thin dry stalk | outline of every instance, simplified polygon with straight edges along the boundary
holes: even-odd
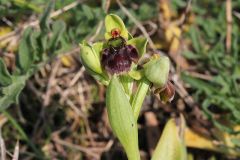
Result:
[[[19,158],[19,141],[17,141],[14,151],[13,157],[12,160],[18,160]]]
[[[231,0],[226,0],[226,14],[227,28],[226,43],[226,47],[227,53],[230,53],[231,51],[231,44],[232,34],[231,36],[232,32],[232,4]]]

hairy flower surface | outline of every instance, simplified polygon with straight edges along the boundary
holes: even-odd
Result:
[[[129,71],[131,66],[132,62],[137,63],[137,62],[139,58],[137,49],[131,45],[127,45],[126,46],[125,41],[123,38],[115,38],[110,40],[111,42],[114,41],[119,41],[119,39],[122,41],[119,45],[115,46],[111,45],[109,45],[109,47],[104,49],[102,52],[101,62],[103,67],[108,73],[113,74],[120,74]]]

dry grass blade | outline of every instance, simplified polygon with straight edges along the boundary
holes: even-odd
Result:
[[[12,160],[18,160],[19,158],[19,141],[17,141],[14,151],[13,157]]]
[[[226,13],[227,29],[226,44],[227,53],[230,53],[231,49],[231,40],[232,36],[231,38],[232,30],[232,4],[231,0],[227,0],[226,3]]]

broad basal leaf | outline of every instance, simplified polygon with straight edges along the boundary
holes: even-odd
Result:
[[[24,76],[19,76],[17,77],[13,77],[12,79],[12,83],[9,85],[5,87],[1,88],[0,103],[0,111],[1,111],[7,108],[12,104],[14,103],[18,103],[18,99],[19,95],[24,87],[25,86],[25,82],[27,78]]]

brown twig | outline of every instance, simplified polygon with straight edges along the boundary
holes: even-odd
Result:
[[[226,43],[226,47],[227,53],[230,53],[231,51],[231,40],[232,34],[231,36],[232,32],[232,5],[231,0],[226,0],[226,14],[227,28]]]

